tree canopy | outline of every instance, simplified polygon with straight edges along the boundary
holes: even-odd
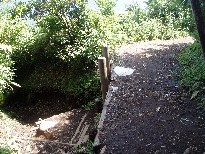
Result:
[[[89,8],[87,1],[75,0],[36,0],[26,2],[16,2],[6,7],[1,6],[11,2],[5,1],[0,2],[0,18],[2,22],[0,24],[0,43],[11,46],[12,52],[8,53],[12,64],[8,66],[8,70],[12,75],[10,80],[21,85],[21,87],[30,91],[40,91],[50,89],[77,96],[84,97],[91,99],[96,95],[93,93],[99,93],[99,79],[96,72],[96,59],[101,53],[101,48],[103,44],[109,44],[111,51],[119,44],[135,41],[159,39],[166,39],[175,38],[183,36],[187,36],[190,32],[194,31],[194,24],[189,3],[181,0],[168,1],[158,0],[154,1],[150,0],[146,1],[147,5],[147,9],[141,9],[136,2],[127,7],[126,12],[117,15],[114,11],[117,0],[95,0],[98,6],[100,11],[96,11]],[[19,88],[13,86],[14,90]]]

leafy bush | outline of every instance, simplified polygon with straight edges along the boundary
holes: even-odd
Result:
[[[181,32],[174,29],[174,27],[170,26],[166,26],[160,21],[162,20],[156,19],[150,19],[149,21],[145,21],[141,23],[139,29],[137,33],[139,37],[143,40],[150,40],[163,39],[167,40],[168,39],[175,38],[183,36],[187,36],[189,34],[185,32]]]
[[[16,68],[15,73],[16,74],[15,81],[19,83],[22,87],[24,89],[34,92],[40,92],[53,90],[62,92],[69,95],[73,95],[86,102],[96,97],[100,90],[99,83],[99,79],[96,75],[95,61],[101,52],[101,44],[98,33],[92,20],[92,12],[85,7],[86,3],[78,2],[71,2],[66,0],[57,2],[51,1],[47,1],[47,3],[41,3],[41,1],[35,1],[29,4],[29,8],[34,9],[30,14],[33,20],[33,24],[30,28],[28,23],[22,29],[22,31],[28,31],[27,35],[19,43],[14,45],[15,46],[12,58],[15,62],[14,67]]]
[[[152,18],[161,20],[164,25],[169,27],[169,25],[173,25],[171,26],[174,27],[175,30],[180,30],[191,31],[193,30],[194,20],[193,21],[191,6],[189,1],[175,0],[171,1],[163,0],[157,0],[153,1],[151,0],[147,0],[146,2],[148,6],[148,15],[152,20]]]
[[[201,48],[199,42],[196,42],[192,45],[191,45],[184,50],[181,54],[179,58],[180,64],[182,65],[183,69],[182,74],[182,78],[181,83],[186,86],[191,87],[191,90],[196,90],[194,87],[195,83],[203,81],[205,77],[204,71],[203,70],[205,69],[205,65],[202,54]]]
[[[100,9],[100,11],[103,16],[107,16],[114,15],[114,8],[116,5],[116,0],[96,0],[96,2]]]
[[[13,151],[13,149],[8,146],[4,147],[1,147],[0,145],[0,154],[11,154]]]
[[[205,107],[205,100],[204,102],[205,95],[204,91],[205,87],[205,62],[202,53],[200,44],[197,40],[195,43],[187,47],[181,54],[179,58],[179,61],[182,67],[181,70],[181,77],[180,75],[181,80],[180,80],[182,85],[188,88],[190,93],[192,94],[191,98],[199,98],[197,99],[203,100],[201,104],[199,104]]]
[[[187,23],[188,24],[189,24],[190,31],[192,36],[196,39],[195,43],[186,48],[182,53],[179,58],[179,61],[182,67],[181,70],[181,84],[186,87],[187,87],[189,91],[191,94],[191,99],[195,98],[195,99],[199,100],[199,107],[203,107],[201,108],[205,109],[205,91],[204,93],[205,87],[205,64],[204,57],[202,53],[199,36],[197,30],[195,26],[195,24],[193,24],[193,17],[192,20],[188,20]],[[200,1],[202,10],[203,17],[203,21],[205,21],[205,15],[204,17],[205,12],[204,7],[204,1]]]
[[[11,53],[12,55],[11,47],[7,46],[1,44],[0,47],[0,94],[3,94],[4,92],[12,89],[12,85],[17,85],[17,84],[13,82],[14,73],[13,70],[13,62],[10,57]]]

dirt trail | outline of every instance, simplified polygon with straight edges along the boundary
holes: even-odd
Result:
[[[128,76],[116,76],[115,81],[111,82],[111,85],[119,88],[114,92],[112,92],[111,100],[108,106],[106,116],[102,130],[100,132],[100,140],[106,147],[105,153],[112,153],[116,154],[120,153],[125,154],[144,154],[146,153],[166,154],[198,153],[202,154],[205,150],[205,121],[199,112],[196,108],[197,106],[196,102],[190,100],[185,91],[179,84],[177,80],[177,70],[179,70],[179,66],[176,57],[184,47],[193,42],[192,38],[182,38],[182,39],[163,41],[140,42],[121,47],[118,52],[121,56],[118,66],[133,68],[135,70],[133,74]]]

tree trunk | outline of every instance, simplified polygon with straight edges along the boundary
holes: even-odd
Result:
[[[205,30],[204,26],[202,13],[201,9],[200,2],[199,0],[190,0],[192,8],[192,9],[194,16],[198,32],[200,39],[202,49],[204,58],[205,60]]]

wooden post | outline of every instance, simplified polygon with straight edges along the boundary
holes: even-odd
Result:
[[[107,46],[103,46],[102,53],[103,57],[107,58],[106,59],[106,63],[107,71],[108,80],[110,81],[111,77],[111,73],[110,62],[109,49],[109,47]]]
[[[200,1],[198,0],[190,0],[192,8],[192,9],[194,16],[198,32],[200,39],[202,49],[204,58],[205,60],[205,29],[203,21],[202,11],[201,10]]]
[[[103,101],[105,101],[107,92],[108,92],[108,80],[107,73],[106,62],[106,58],[104,57],[99,57],[98,60],[98,64],[100,76],[101,85],[102,95]]]

